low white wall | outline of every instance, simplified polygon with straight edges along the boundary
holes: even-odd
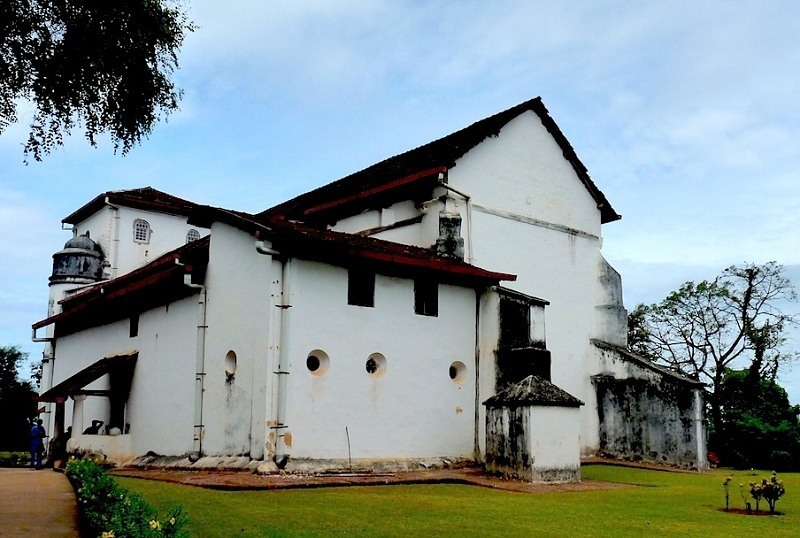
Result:
[[[131,447],[132,435],[73,435],[67,443],[67,452],[73,452],[77,451],[86,453],[103,454],[110,462],[119,463],[130,460],[137,455]]]

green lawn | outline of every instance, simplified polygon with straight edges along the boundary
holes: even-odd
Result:
[[[455,536],[634,536],[648,535],[725,536],[800,536],[800,473],[780,475],[788,492],[776,506],[783,516],[759,517],[727,514],[720,511],[724,503],[723,478],[732,475],[731,507],[743,507],[738,484],[753,481],[768,473],[713,471],[702,475],[650,471],[598,465],[582,467],[583,478],[628,484],[632,487],[609,490],[565,493],[525,494],[506,492],[471,486],[445,485],[378,486],[275,491],[227,492],[135,479],[117,478],[122,486],[141,493],[160,512],[175,504],[182,504],[190,518],[189,531],[195,536],[281,536],[343,534],[358,534],[374,536],[422,535]]]

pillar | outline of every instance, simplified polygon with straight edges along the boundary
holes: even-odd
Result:
[[[82,434],[84,430],[84,402],[87,396],[84,394],[76,394],[71,396],[74,401],[73,407],[72,426],[72,432],[73,436]]]

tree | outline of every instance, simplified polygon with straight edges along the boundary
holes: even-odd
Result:
[[[0,450],[24,450],[28,445],[28,432],[30,425],[29,421],[34,415],[36,411],[36,405],[33,399],[35,393],[30,382],[19,380],[18,369],[25,356],[17,347],[10,347],[0,346],[0,430],[3,434],[0,438]]]
[[[737,370],[725,370],[718,400],[722,403],[722,429],[716,437],[725,441],[717,447],[720,456],[727,465],[742,468],[762,468],[782,470],[795,470],[800,462],[800,407],[790,404],[786,391],[773,380],[760,379],[753,382],[750,368]]]
[[[726,369],[739,365],[748,369],[748,381],[752,386],[762,379],[774,381],[782,364],[795,358],[795,354],[784,351],[786,325],[797,322],[793,317],[780,311],[780,301],[797,299],[792,283],[783,275],[783,267],[773,261],[763,265],[747,264],[727,268],[712,281],[687,282],[670,294],[660,303],[647,306],[639,305],[631,314],[629,321],[629,346],[632,351],[706,383],[711,415],[713,432],[723,432],[721,389]]]
[[[17,121],[16,100],[29,99],[36,108],[24,154],[38,160],[62,143],[65,134],[69,135],[75,125],[82,125],[88,142],[96,147],[98,134],[109,133],[115,148],[124,154],[150,132],[157,121],[176,109],[180,94],[169,78],[178,65],[177,53],[186,33],[195,29],[178,5],[171,0],[121,0],[115,3],[96,0],[3,0],[0,4],[0,134],[9,124]]]

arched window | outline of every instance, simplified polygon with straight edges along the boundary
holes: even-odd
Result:
[[[200,232],[195,229],[191,229],[187,232],[186,239],[186,243],[189,243],[197,240],[200,239]]]
[[[133,223],[133,229],[134,241],[140,243],[149,243],[150,236],[151,232],[149,223],[147,221],[140,219],[136,219]]]

